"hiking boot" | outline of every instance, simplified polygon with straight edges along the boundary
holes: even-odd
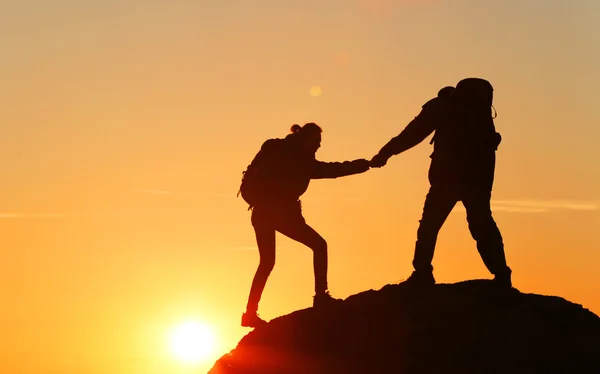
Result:
[[[268,324],[266,323],[268,322],[260,318],[256,312],[247,312],[242,315],[241,322],[242,327],[249,327],[254,328]]]
[[[432,272],[417,271],[413,271],[412,275],[405,281],[401,284],[406,284],[411,286],[420,287],[426,287],[435,285],[436,282]]]
[[[323,293],[317,294],[315,295],[313,301],[313,308],[322,307],[335,304],[342,301],[341,299],[337,299],[332,297],[329,293],[328,291]]]

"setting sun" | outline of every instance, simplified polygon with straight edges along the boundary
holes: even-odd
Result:
[[[171,352],[178,361],[184,364],[198,364],[209,358],[215,349],[215,338],[213,333],[209,327],[196,321],[189,321],[179,325],[172,330],[169,341]]]

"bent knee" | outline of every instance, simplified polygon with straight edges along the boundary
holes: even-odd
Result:
[[[493,218],[490,216],[488,217],[482,218],[474,220],[468,220],[469,229],[475,239],[477,239],[490,234],[497,231],[497,226]]]
[[[467,221],[469,225],[470,226],[476,228],[484,228],[493,226],[497,226],[490,211],[490,213],[488,214],[483,214],[467,216]]]
[[[259,271],[269,273],[273,270],[275,263],[275,259],[267,259],[261,258],[258,268],[259,268]]]
[[[318,241],[317,239],[313,245],[311,245],[311,249],[315,252],[326,252],[328,247],[328,245],[324,238],[320,238]]]

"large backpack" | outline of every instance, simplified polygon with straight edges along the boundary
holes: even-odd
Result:
[[[470,105],[474,107],[481,107],[491,110],[493,107],[493,87],[489,81],[481,78],[466,78],[458,82],[452,96],[461,98]]]
[[[254,206],[268,198],[269,183],[266,177],[266,172],[265,168],[271,159],[277,156],[273,153],[275,144],[279,144],[276,139],[270,139],[265,142],[246,169],[242,174],[241,184],[237,196],[241,195],[245,202],[249,204],[248,210],[252,210]]]
[[[257,153],[252,161],[242,173],[242,178],[239,190],[237,196],[241,195],[245,202],[249,204],[248,210],[251,210],[257,203],[260,198],[260,174],[257,166],[260,162],[262,150]]]
[[[438,127],[432,143],[442,141],[444,148],[455,148],[454,152],[466,152],[470,150],[487,151],[496,150],[501,139],[500,135],[495,130],[494,120],[495,116],[495,110],[493,106],[493,88],[489,81],[481,78],[467,78],[460,81],[456,86],[449,101],[447,121]],[[494,115],[491,114],[494,109]]]

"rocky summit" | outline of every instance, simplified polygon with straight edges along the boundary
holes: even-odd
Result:
[[[335,305],[324,309],[308,308],[277,318],[247,334],[239,343],[235,349],[218,360],[208,374],[291,374],[408,373],[413,374],[446,373],[600,373],[600,318],[585,308],[559,297],[523,293],[516,290],[499,290],[489,280],[474,280],[453,284],[439,284],[426,289],[416,289],[404,284],[388,285],[379,290],[370,290],[351,296]]]

